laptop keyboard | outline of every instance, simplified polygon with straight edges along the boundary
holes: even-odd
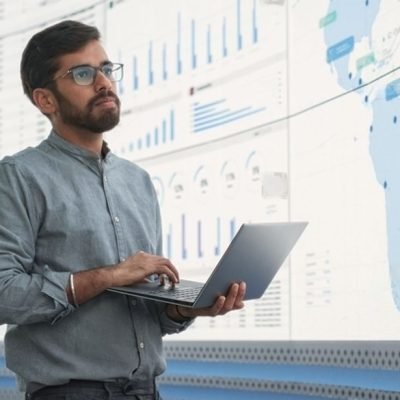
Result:
[[[154,295],[158,295],[162,294],[165,297],[178,300],[193,301],[196,299],[199,293],[202,289],[202,287],[189,287],[179,288],[181,287],[170,288],[160,287],[159,289],[148,292]]]

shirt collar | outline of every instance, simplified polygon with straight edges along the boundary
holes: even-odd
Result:
[[[87,159],[92,159],[99,160],[99,155],[95,153],[74,144],[66,140],[60,136],[53,130],[52,130],[48,138],[48,142],[52,145],[63,151],[70,153],[72,155]],[[107,142],[103,141],[102,150],[102,157],[105,161],[111,156],[111,152],[108,146]]]

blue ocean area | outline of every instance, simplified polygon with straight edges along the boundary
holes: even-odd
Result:
[[[372,122],[368,132],[370,145],[369,150],[377,181],[385,194],[387,236],[389,265],[393,299],[397,307],[400,311],[400,183],[399,179],[400,165],[400,158],[399,154],[400,146],[400,80],[395,75],[391,81],[380,89],[377,96],[370,100],[366,91],[362,88],[356,91],[360,96],[360,100],[372,109]],[[347,92],[365,84],[362,78],[362,67],[358,70],[350,70],[349,58],[356,44],[365,39],[372,43],[371,38],[373,26],[377,18],[381,5],[381,0],[346,1],[342,0],[331,0],[326,14],[335,13],[336,17],[334,21],[324,27],[324,37],[327,48],[326,55],[326,61],[331,65],[332,71],[336,73],[338,84]],[[374,67],[378,68],[377,76],[379,74],[379,63]]]

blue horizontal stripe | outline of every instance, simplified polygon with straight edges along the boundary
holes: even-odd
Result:
[[[303,394],[289,394],[273,392],[250,390],[239,390],[220,388],[201,388],[193,386],[176,386],[161,384],[160,387],[160,393],[165,400],[244,400],[318,400],[332,400],[332,397],[324,397],[312,395],[308,396]]]
[[[222,121],[211,124],[194,129],[195,133],[210,129],[228,123],[238,120],[251,115],[265,110],[265,107],[258,109],[248,112],[244,114],[225,119]]]
[[[226,99],[222,99],[220,100],[205,104],[200,104],[196,103],[193,105],[193,109],[196,111],[201,110],[205,108],[212,107],[219,104],[223,103],[227,100]]]
[[[168,360],[167,374],[173,374],[193,376],[211,376],[226,377],[244,379],[255,379],[282,382],[293,382],[315,384],[332,385],[356,387],[371,390],[400,391],[400,370],[381,370],[335,367],[292,365],[249,363],[229,363]]]
[[[201,116],[206,115],[209,113],[213,112],[218,109],[216,108],[218,107],[211,106],[213,107],[208,107],[204,109],[196,111],[193,112],[194,117],[196,117],[196,118]]]
[[[252,109],[253,108],[249,106],[235,111],[226,112],[223,114],[219,116],[212,118],[210,118],[207,120],[197,122],[195,121],[194,125],[195,129],[200,127],[204,125],[208,125],[221,120],[228,118],[245,113]]]
[[[210,119],[210,118],[218,116],[229,113],[230,111],[230,109],[225,109],[218,111],[214,112],[214,109],[212,109],[211,112],[207,113],[203,113],[200,115],[195,115],[194,119],[194,123],[196,124],[206,119]]]

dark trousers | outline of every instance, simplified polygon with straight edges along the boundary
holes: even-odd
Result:
[[[25,399],[28,400],[162,400],[159,394],[155,384],[151,383],[147,389],[140,388],[135,388],[133,384],[129,382],[103,382],[95,381],[73,380],[67,384],[56,386],[48,386],[31,393],[26,393]]]

